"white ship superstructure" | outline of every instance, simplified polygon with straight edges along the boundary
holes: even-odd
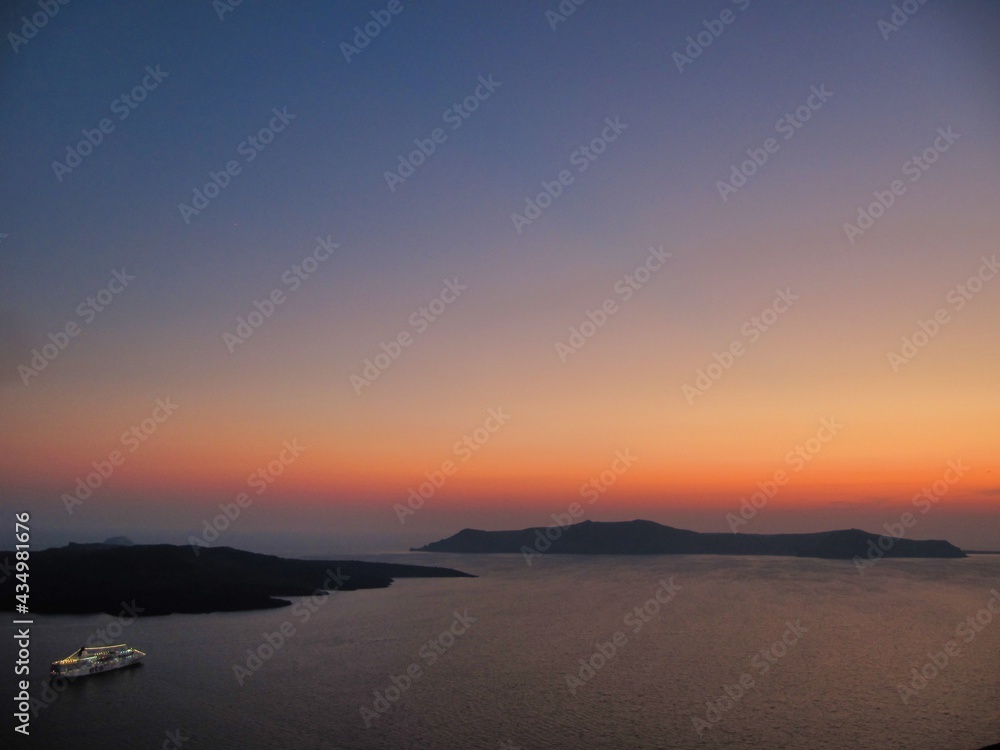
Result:
[[[66,658],[53,662],[50,674],[55,677],[74,677],[98,673],[133,665],[139,662],[146,654],[125,644],[97,647],[83,647]]]

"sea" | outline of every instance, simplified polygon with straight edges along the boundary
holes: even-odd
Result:
[[[312,749],[551,750],[658,748],[809,750],[974,750],[1000,741],[1000,555],[977,555],[961,560],[881,560],[860,570],[853,562],[787,558],[699,556],[536,556],[528,562],[520,555],[460,555],[405,553],[354,558],[452,567],[477,575],[473,579],[398,579],[391,587],[295,599],[292,606],[276,610],[137,618],[130,616],[35,616],[30,631],[32,704],[28,739],[14,732],[11,682],[3,747],[74,748],[78,750],[204,748],[212,750]],[[48,682],[48,664],[89,642],[125,642],[148,653],[141,665],[65,683]],[[2,653],[9,682],[16,653],[9,638]]]

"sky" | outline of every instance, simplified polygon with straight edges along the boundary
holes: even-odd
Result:
[[[0,18],[0,149],[0,505],[6,514],[30,510],[37,544],[95,541],[120,533],[140,542],[201,541],[282,553],[373,552],[419,546],[467,527],[493,529],[640,518],[700,531],[792,532],[854,527],[885,534],[906,516],[906,536],[947,539],[967,549],[1000,549],[1000,282],[997,264],[1000,69],[995,48],[1000,16],[993,2],[735,2],[275,3],[8,3]]]

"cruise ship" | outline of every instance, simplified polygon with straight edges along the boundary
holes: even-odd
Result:
[[[50,674],[54,677],[76,677],[108,671],[132,665],[137,663],[147,654],[124,644],[96,647],[82,647],[71,655],[65,658],[52,663]]]

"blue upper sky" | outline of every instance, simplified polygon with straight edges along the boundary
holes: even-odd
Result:
[[[405,436],[458,407],[477,414],[486,402],[550,405],[579,391],[582,402],[611,404],[625,393],[680,411],[662,423],[714,429],[708,410],[686,411],[679,386],[782,287],[792,284],[805,300],[757,374],[748,364],[740,382],[763,390],[740,409],[837,376],[846,392],[881,400],[885,352],[995,245],[1000,71],[995,55],[1000,19],[995,1],[909,0],[909,15],[886,0],[767,2],[762,0],[433,2],[271,3],[256,1],[67,2],[50,19],[36,0],[14,0],[0,10],[0,150],[0,395],[18,430],[84,431],[66,403],[92,409],[89,433],[113,436],[126,416],[121,405],[168,392],[233,411],[199,411],[205,426],[245,418],[292,429],[314,416],[381,447],[375,426]],[[673,269],[619,319],[578,368],[550,371],[553,344],[609,293],[613,283],[660,244],[674,252]],[[372,399],[355,398],[347,378],[450,278],[460,278],[472,290],[439,333],[425,337]],[[228,354],[221,338],[313,248],[326,235],[342,248],[239,356]],[[76,316],[76,308],[122,268],[136,277],[131,288],[28,390],[15,368]],[[948,127],[961,139],[857,246],[842,228]],[[574,178],[542,216],[518,233],[511,218],[566,169]],[[777,148],[740,189],[722,199],[718,185],[772,138]],[[434,152],[391,190],[385,175],[441,128]],[[105,447],[67,440],[59,488]],[[970,314],[949,341],[976,353],[988,321]],[[195,216],[180,209],[232,161],[238,166]],[[830,405],[812,396],[787,408],[812,419]],[[11,487],[50,500],[54,490],[21,478]],[[626,443],[635,433],[616,428],[592,433],[601,441]],[[344,45],[376,25],[379,32],[345,60]],[[456,121],[453,107],[478,93],[475,111]],[[45,435],[23,433],[24,450],[47,444]],[[600,155],[583,163],[578,149],[597,140]],[[554,24],[559,7],[577,9]]]

